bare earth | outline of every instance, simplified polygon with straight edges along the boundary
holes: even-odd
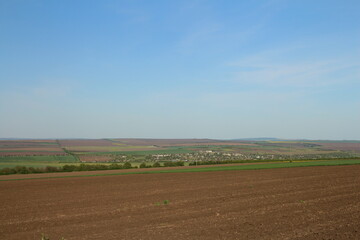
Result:
[[[324,148],[325,149],[332,149],[345,151],[349,151],[356,152],[360,153],[360,143],[358,142],[354,143],[344,142],[346,143],[340,142],[328,142],[324,143],[321,143],[321,144]]]
[[[0,181],[0,239],[39,239],[42,232],[56,240],[64,236],[67,240],[96,239],[311,239],[360,239],[360,165],[353,166],[319,167],[288,168],[265,170],[157,174],[66,178],[38,179],[15,181]],[[163,204],[163,200],[168,200],[169,204]]]

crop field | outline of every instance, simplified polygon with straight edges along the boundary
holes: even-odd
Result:
[[[142,174],[165,173],[180,173],[203,172],[223,171],[246,170],[274,169],[279,168],[311,167],[318,166],[331,166],[354,165],[360,165],[360,159],[340,159],[338,160],[313,160],[303,161],[261,162],[252,162],[240,163],[224,164],[208,166],[190,166],[186,165],[182,167],[171,167],[149,168],[144,168],[140,169],[136,168],[131,169],[111,170],[84,171],[78,172],[62,172],[52,173],[30,174],[19,174],[0,176],[0,181],[29,179],[44,178],[82,177],[99,176],[121,175]],[[93,163],[87,163],[91,165]]]
[[[350,149],[352,150],[358,146],[343,147],[349,143],[342,143],[329,147],[321,143],[282,141],[234,141],[203,139],[103,139],[101,140],[60,140],[59,142],[62,147],[69,151],[79,155],[88,154],[100,155],[113,154],[136,155],[163,154],[195,153],[201,151],[213,151],[233,153],[260,154],[290,155],[309,154],[327,154],[338,153]]]
[[[78,160],[71,155],[59,155],[61,156],[54,155],[50,155],[48,156],[44,155],[41,155],[37,156],[0,156],[0,169],[3,168],[9,168],[17,166],[37,167],[56,166],[61,166],[65,164],[70,163],[78,162]]]
[[[51,239],[59,239],[63,237],[68,240],[115,239],[297,239],[360,239],[360,232],[358,226],[360,219],[360,164],[351,166],[325,166],[269,169],[246,171],[216,171],[116,175],[89,177],[46,178],[8,181],[0,181],[0,238],[12,240],[19,239],[30,240],[39,239],[43,233]],[[11,176],[0,176],[1,180]]]
[[[0,140],[0,156],[14,156],[47,155],[67,155],[61,148],[55,140]]]
[[[274,160],[278,159],[282,160],[297,159],[325,159],[356,158],[360,158],[360,142],[308,141],[256,141],[234,140],[190,139],[63,139],[59,140],[0,140],[0,169],[5,168],[11,168],[16,166],[39,167],[53,166],[60,167],[68,163],[96,163],[129,162],[136,166],[140,165],[142,162],[153,163],[158,161],[162,162],[171,161],[183,161],[187,163],[196,161],[247,160]]]
[[[82,152],[79,154],[83,154],[92,155],[90,154],[97,155],[109,154],[122,155],[136,155],[141,156],[155,154],[173,154],[190,153],[198,151],[194,149],[189,147],[169,147],[165,149],[161,149],[148,150],[150,149],[144,150],[130,150],[126,151],[106,152]]]
[[[332,142],[328,141],[330,142],[324,142],[318,143],[325,149],[336,149],[344,151],[348,151],[360,153],[360,142]]]
[[[64,148],[65,148],[69,151],[79,154],[99,153],[110,152],[144,151],[151,150],[158,150],[162,148],[151,145],[133,145],[106,139],[99,139],[95,140],[59,140],[59,144]]]
[[[135,146],[157,146],[161,147],[172,146],[181,146],[186,145],[184,146],[195,145],[200,145],[219,144],[223,142],[223,141],[218,140],[206,139],[108,139],[111,141],[115,143],[117,143]]]

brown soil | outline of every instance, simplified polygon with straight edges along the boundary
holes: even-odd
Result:
[[[159,145],[163,147],[176,146],[258,146],[255,144],[251,143],[247,143],[229,142],[213,142],[209,143],[185,143],[163,144]]]
[[[5,148],[1,148],[0,151],[56,151],[63,152],[63,150],[61,148],[57,147],[52,147],[44,146],[42,147],[17,147]]]
[[[68,155],[64,152],[56,152],[38,151],[26,151],[24,152],[0,152],[0,157],[9,156],[15,156],[13,157],[20,156],[55,156],[62,155],[60,156]]]
[[[41,233],[45,233],[53,239],[64,237],[68,240],[115,239],[360,239],[360,166],[316,167],[245,171],[236,171],[115,176],[29,180],[0,182],[0,239],[40,239]],[[163,204],[163,200],[169,200],[169,204]]]
[[[228,141],[222,140],[200,139],[122,139],[102,140],[89,140],[83,139],[81,140],[60,140],[60,144],[63,146],[68,147],[94,146],[120,146],[116,144],[122,144],[132,146],[156,146],[160,147],[179,146],[204,146],[202,145],[215,146],[229,145],[236,146],[256,146],[256,144],[244,142]],[[135,150],[150,150],[147,148],[140,148]],[[134,148],[129,150],[134,151]]]
[[[59,140],[60,145],[63,147],[82,146],[113,146],[112,142],[108,140],[98,139],[82,139],[80,140]]]
[[[122,143],[134,146],[147,146],[151,145],[166,146],[170,145],[173,146],[181,144],[188,145],[196,144],[197,145],[205,145],[211,143],[215,143],[224,142],[219,140],[205,139],[113,139],[113,141],[115,141],[119,143]]]
[[[48,155],[66,155],[66,153],[57,145],[55,140],[0,140],[0,156],[28,156],[43,155],[41,156]]]
[[[347,142],[343,143],[339,142],[328,142],[324,143],[319,143],[326,149],[340,150],[345,151],[351,151],[360,153],[360,142],[355,143],[349,142],[351,143]]]
[[[48,144],[52,144],[49,146],[53,146],[56,145],[56,141],[54,140],[0,140],[0,147],[6,147],[27,146],[36,146],[34,147],[48,146]]]

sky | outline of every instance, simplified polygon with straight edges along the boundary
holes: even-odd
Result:
[[[255,1],[235,0],[97,0],[0,0],[0,138],[204,138],[227,139],[267,137],[300,139],[360,140],[360,0],[260,0]]]

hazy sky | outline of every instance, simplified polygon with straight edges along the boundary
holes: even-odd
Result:
[[[81,137],[88,138],[123,137],[181,138],[230,138],[263,137],[326,139],[360,139],[360,0],[259,0],[255,1],[241,0],[102,0],[0,0],[0,137],[65,138]]]

